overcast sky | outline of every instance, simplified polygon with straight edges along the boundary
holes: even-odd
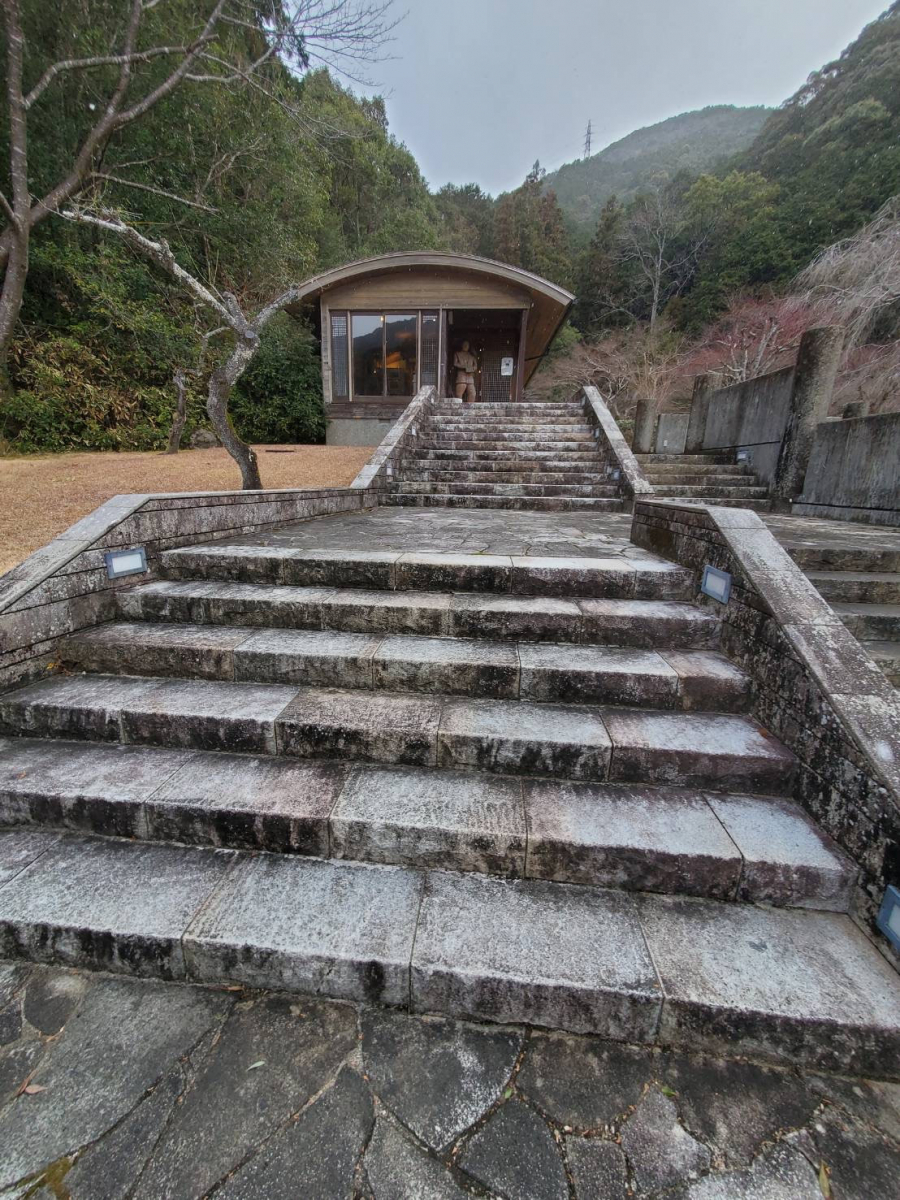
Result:
[[[776,105],[793,93],[812,71],[834,57],[888,6],[889,0],[396,0],[398,10],[409,7],[391,52],[395,58],[372,67],[372,76],[386,95],[391,129],[413,151],[431,186],[473,181],[494,194],[518,185],[537,157],[548,170],[581,155],[587,121],[592,119],[594,152],[632,131],[681,112],[719,103]]]

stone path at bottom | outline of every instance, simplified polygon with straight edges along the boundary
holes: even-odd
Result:
[[[468,1196],[529,1200],[617,1200],[628,1197],[710,1200],[896,1200],[900,1175],[900,1085],[794,1071],[511,1027],[488,1027],[304,997],[157,983],[0,961],[0,1197],[88,1200],[224,1197],[230,1200],[447,1200]]]

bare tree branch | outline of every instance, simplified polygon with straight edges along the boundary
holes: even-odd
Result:
[[[118,176],[102,172],[93,172],[93,177],[102,180],[143,191],[176,201],[181,204],[211,213],[218,213],[217,209],[209,205],[182,197],[169,191],[135,181],[128,180]]]

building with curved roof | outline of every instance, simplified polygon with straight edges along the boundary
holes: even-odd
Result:
[[[521,400],[526,386],[575,299],[568,291],[525,270],[473,255],[429,251],[388,253],[335,268],[307,280],[290,312],[310,313],[321,337],[323,382],[328,444],[377,444],[421,386],[434,385],[440,395],[453,395],[453,358],[466,342],[476,361],[474,380],[476,400],[494,403]]]

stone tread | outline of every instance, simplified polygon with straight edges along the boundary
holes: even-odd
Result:
[[[312,758],[333,758],[578,779],[662,783],[729,791],[790,794],[796,763],[794,756],[746,716],[460,698],[445,696],[232,682],[96,675],[61,675],[0,695],[0,733]]]
[[[805,570],[806,576],[826,600],[847,603],[900,604],[900,573],[893,572],[831,571]]]
[[[486,509],[505,509],[519,511],[551,511],[556,512],[571,511],[618,512],[623,510],[622,499],[576,497],[568,496],[533,496],[525,497],[502,495],[474,495],[457,493],[431,494],[398,491],[390,493],[383,499],[385,504],[399,506],[477,508]]]
[[[6,956],[208,984],[275,988],[484,1020],[550,1026],[630,1041],[731,1049],[737,1041],[748,1055],[882,1077],[900,1074],[900,988],[896,974],[846,915],[730,904],[713,900],[642,895],[542,881],[494,879],[478,875],[135,842],[44,834],[46,841],[0,889],[0,947]],[[0,835],[0,858],[16,852],[16,839],[34,835],[12,832]]]
[[[791,802],[770,797],[719,795],[693,789],[569,783],[446,770],[367,766],[132,746],[22,738],[0,740],[0,826],[49,829],[135,839],[460,871],[834,910],[846,910],[854,870],[840,851]]]
[[[174,676],[180,678],[452,694],[561,703],[620,704],[707,711],[742,711],[749,700],[749,676],[716,651],[651,649],[548,642],[535,643],[485,639],[270,628],[252,630],[233,626],[153,622],[118,622],[100,626],[66,638],[59,655],[62,661],[89,671],[128,675]]]
[[[393,591],[413,590],[510,593],[519,595],[676,600],[694,599],[695,587],[692,571],[657,558],[512,556],[488,554],[420,553],[385,551],[295,549],[278,545],[266,546],[218,543],[167,551],[160,556],[162,572],[168,578],[274,583],[302,586],[360,587]],[[587,503],[618,504],[616,500]]]
[[[705,649],[717,646],[720,626],[713,613],[683,601],[515,596],[504,594],[365,590],[361,588],[298,587],[239,583],[163,580],[118,591],[117,598],[120,618],[133,621],[182,621],[218,625],[426,634],[433,636],[506,638],[520,640]]]

